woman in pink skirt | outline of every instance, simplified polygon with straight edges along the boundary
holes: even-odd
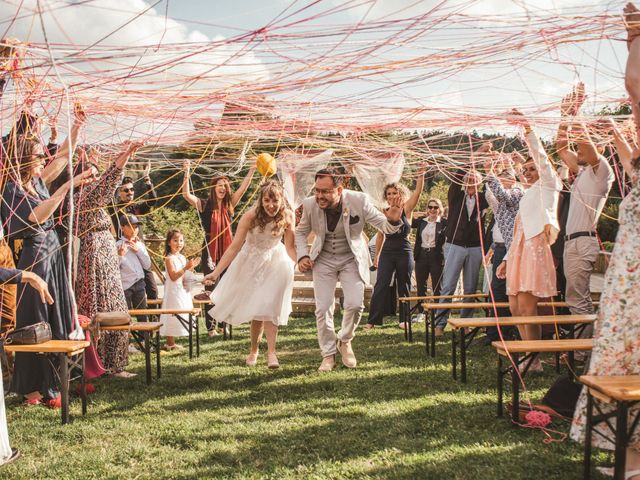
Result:
[[[523,127],[531,156],[531,160],[524,163],[522,170],[526,191],[520,201],[520,205],[514,228],[513,240],[505,258],[495,274],[500,278],[506,278],[510,309],[513,316],[530,316],[537,315],[537,306],[540,299],[554,296],[556,292],[556,278],[551,246],[555,242],[559,229],[556,212],[562,184],[541,143],[522,113],[513,109],[509,119],[512,123]],[[541,326],[519,326],[519,330],[522,340],[535,340],[541,338]],[[538,357],[528,368],[533,371],[543,370]]]

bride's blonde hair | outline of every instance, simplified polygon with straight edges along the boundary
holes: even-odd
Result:
[[[258,226],[263,232],[269,222],[273,222],[272,233],[275,236],[281,235],[287,227],[286,211],[290,209],[287,201],[285,197],[283,188],[281,184],[274,180],[268,180],[260,186],[259,194],[256,207],[256,214],[251,224],[251,228]],[[280,200],[280,208],[274,217],[269,216],[265,210],[262,202],[265,197],[275,200]]]

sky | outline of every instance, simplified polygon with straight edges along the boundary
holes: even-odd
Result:
[[[154,2],[142,0],[0,0],[0,28],[5,35],[30,43],[29,54],[38,76],[48,79],[51,99],[60,98],[60,110],[67,91],[104,117],[95,138],[126,137],[128,131],[177,137],[198,118],[217,118],[226,99],[263,94],[277,115],[298,123],[308,123],[327,129],[421,128],[507,130],[503,114],[512,107],[519,107],[549,132],[556,126],[559,101],[577,81],[584,81],[588,95],[586,114],[625,99],[623,77],[626,48],[620,13],[625,2],[600,0],[425,0],[323,0],[319,1],[261,0],[162,0]],[[3,115],[8,111],[7,100],[3,100]]]

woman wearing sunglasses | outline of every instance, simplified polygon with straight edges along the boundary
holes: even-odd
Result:
[[[427,283],[430,277],[433,295],[440,295],[441,280],[444,262],[443,248],[446,237],[446,220],[442,216],[444,208],[441,201],[436,198],[430,198],[427,204],[427,215],[413,220],[412,228],[417,228],[414,252],[417,292],[417,296],[425,296],[427,291]],[[417,318],[417,322],[424,321],[424,314],[421,306]]]

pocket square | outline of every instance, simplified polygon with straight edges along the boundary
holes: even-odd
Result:
[[[352,225],[358,223],[360,220],[359,216],[355,215],[357,216],[350,216],[349,220],[349,224]]]

